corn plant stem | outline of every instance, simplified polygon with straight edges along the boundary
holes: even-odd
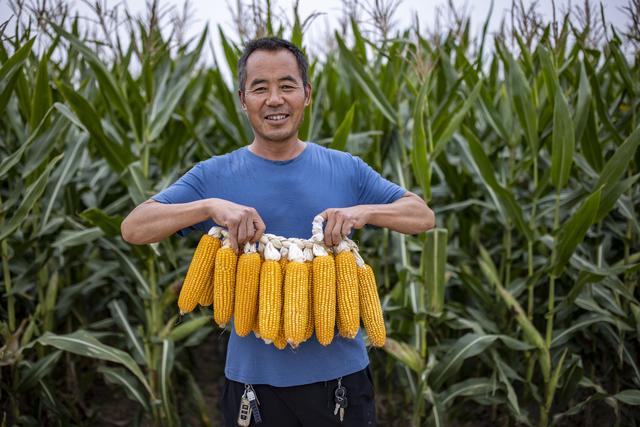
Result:
[[[6,239],[1,242],[2,254],[3,274],[5,291],[7,295],[7,312],[9,328],[9,332],[12,333],[14,332],[16,327],[15,322],[16,322],[15,315],[15,296],[11,293],[12,287],[11,276],[9,266],[9,256],[8,245]]]
[[[533,189],[534,191],[534,197],[532,201],[532,206],[529,221],[531,229],[535,229],[535,221],[537,206],[537,196],[535,195],[535,191],[538,186],[537,156],[534,156],[533,163],[534,182]],[[527,312],[529,320],[533,320],[534,300],[534,284],[531,280],[528,285],[528,297]],[[528,277],[531,278],[533,275],[533,242],[528,240],[527,245]]]
[[[553,317],[555,290],[555,276],[551,275],[549,283],[548,306],[546,337],[546,345],[548,349],[550,349],[553,330]],[[556,192],[554,214],[554,222],[553,229],[555,233],[559,226],[559,216],[560,194],[559,188]],[[555,263],[556,255],[555,245],[552,254],[552,265]]]

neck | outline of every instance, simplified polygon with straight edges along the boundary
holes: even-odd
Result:
[[[261,141],[255,139],[247,148],[254,154],[269,160],[276,160],[278,161],[289,160],[298,156],[306,147],[306,143],[298,139],[290,141],[277,143]]]

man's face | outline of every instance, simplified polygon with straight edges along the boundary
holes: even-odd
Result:
[[[285,48],[277,51],[256,50],[247,59],[245,91],[238,94],[254,131],[256,140],[263,142],[286,142],[297,140],[298,130],[303,118],[305,106],[309,103],[311,91],[310,86],[304,87],[295,56]]]

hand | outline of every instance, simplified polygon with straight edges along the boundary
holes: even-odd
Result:
[[[254,208],[238,204],[222,199],[209,199],[208,209],[209,215],[213,220],[217,224],[227,228],[231,246],[237,254],[246,242],[254,243],[257,242],[263,234],[266,228],[265,224],[257,212]]]
[[[365,205],[358,205],[353,207],[341,208],[330,208],[319,214],[325,219],[324,236],[325,245],[329,247],[338,245],[342,241],[343,237],[348,236],[354,228],[359,229],[366,225],[369,217],[369,208]]]

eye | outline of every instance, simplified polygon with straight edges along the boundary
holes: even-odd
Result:
[[[281,89],[285,91],[291,91],[295,89],[295,87],[290,85],[285,85],[281,86]]]
[[[252,92],[257,93],[263,93],[267,91],[266,87],[258,87],[254,89],[253,88]]]

